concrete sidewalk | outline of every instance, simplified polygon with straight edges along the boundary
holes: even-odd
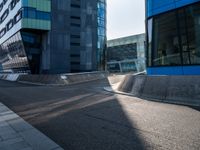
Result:
[[[26,122],[16,114],[7,107],[1,103],[0,104],[0,150],[62,150],[62,148],[35,128]]]

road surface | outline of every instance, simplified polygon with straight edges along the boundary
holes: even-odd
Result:
[[[0,80],[0,101],[16,113],[66,150],[136,150],[161,149],[200,150],[200,110],[197,108],[152,102],[128,96],[109,93],[103,90],[103,87],[109,86],[108,80],[101,80],[67,86],[37,86],[5,81]]]

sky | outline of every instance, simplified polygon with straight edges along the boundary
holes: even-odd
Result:
[[[126,36],[128,36],[145,32],[145,0],[107,0],[107,36],[108,40]]]

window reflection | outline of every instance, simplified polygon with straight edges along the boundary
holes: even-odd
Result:
[[[153,57],[154,55],[153,63],[155,66],[164,65],[177,65],[181,64],[180,54],[180,50],[178,40],[178,34],[176,20],[176,16],[175,12],[172,12],[155,18],[154,21],[154,36],[153,38],[154,42],[154,46],[155,52],[154,50]]]
[[[159,15],[148,20],[148,63],[149,66],[164,66],[183,65],[200,64],[200,3],[196,3],[196,4],[185,7],[174,11]],[[153,26],[153,35],[152,32],[152,24]]]
[[[200,2],[199,4],[192,6],[189,7],[184,10],[185,12],[185,23],[186,29],[187,35],[186,33],[187,46],[183,45],[183,46],[187,47],[187,50],[183,49],[183,55],[187,55],[185,56],[189,57],[190,62],[188,63],[195,64],[200,64]],[[184,62],[186,62],[184,58]],[[184,40],[183,38],[182,40]],[[187,58],[186,60],[188,60]]]
[[[97,58],[98,68],[99,70],[103,70],[105,65],[105,54],[106,38],[106,4],[105,0],[99,0],[99,2],[97,4],[97,21],[98,27],[97,32],[98,36],[97,49],[98,50],[97,53]]]
[[[4,71],[5,72],[29,72],[30,69],[29,68],[28,61],[25,52],[21,36],[19,32],[17,33],[5,42],[0,46],[0,70],[1,68],[0,72]]]

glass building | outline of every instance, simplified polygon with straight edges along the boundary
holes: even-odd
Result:
[[[146,0],[146,18],[147,40],[147,73],[150,75],[200,75],[200,0]]]
[[[96,71],[105,69],[106,28],[106,0],[31,0],[0,0],[0,72],[7,72],[18,73],[23,72],[35,74],[49,74],[73,72]]]
[[[145,70],[145,34],[139,34],[137,35],[136,35],[110,40],[107,43],[107,70],[111,72],[140,72]]]

